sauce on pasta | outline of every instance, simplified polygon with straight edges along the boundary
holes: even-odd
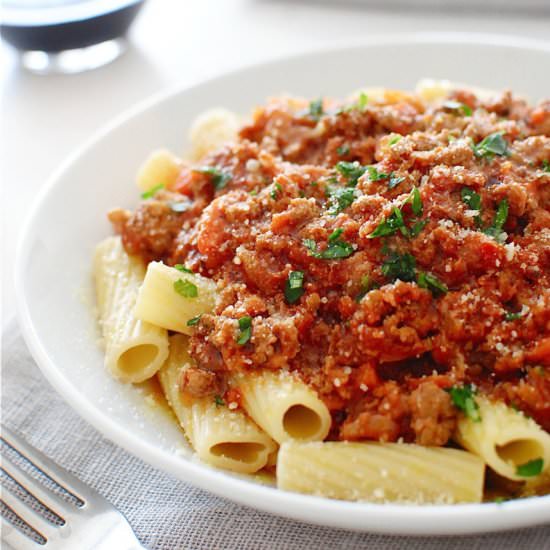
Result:
[[[507,92],[485,101],[468,91],[456,91],[436,107],[411,94],[388,92],[383,100],[371,100],[363,95],[349,101],[276,98],[254,112],[253,120],[241,129],[237,139],[193,164],[185,164],[174,186],[156,190],[132,213],[116,209],[109,215],[128,253],[174,265],[179,264],[218,283],[219,300],[214,311],[194,320],[195,331],[190,340],[190,353],[197,365],[187,370],[182,389],[196,396],[207,396],[240,406],[239,393],[225,383],[230,372],[291,369],[316,391],[332,413],[331,440],[408,441],[429,446],[446,446],[455,430],[459,411],[467,408],[468,396],[453,390],[460,388],[500,400],[532,417],[547,432],[550,425],[550,100],[533,107]]]

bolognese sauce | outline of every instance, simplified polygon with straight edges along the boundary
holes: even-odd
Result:
[[[422,445],[446,445],[455,428],[458,410],[453,388],[467,387],[519,409],[550,432],[550,101],[542,101],[535,107],[507,92],[488,101],[460,89],[435,106],[410,93],[387,94],[385,100],[370,101],[363,95],[350,102],[275,98],[254,112],[252,121],[241,129],[237,138],[193,165],[185,164],[175,185],[143,201],[134,213],[116,210],[109,215],[128,253],[174,265],[179,264],[216,282],[220,293],[215,310],[194,320],[195,332],[190,341],[190,354],[197,362],[182,382],[184,392],[221,398],[230,391],[232,403],[239,403],[238,391],[226,385],[229,372],[289,368],[316,390],[333,415],[330,439],[416,442]]]

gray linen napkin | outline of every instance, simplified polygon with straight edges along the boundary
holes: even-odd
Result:
[[[96,430],[87,424],[57,395],[44,378],[28,352],[15,321],[7,329],[3,336],[2,365],[2,422],[25,437],[29,442],[98,491],[125,514],[140,540],[147,548],[168,550],[267,549],[333,550],[344,549],[394,550],[404,548],[411,550],[461,549],[468,550],[550,550],[550,526],[480,536],[423,538],[406,538],[357,533],[315,526],[288,520],[236,505],[179,481],[132,456],[101,436]]]

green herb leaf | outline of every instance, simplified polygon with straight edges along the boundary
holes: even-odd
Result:
[[[481,226],[482,221],[480,216],[481,210],[481,196],[472,189],[468,187],[463,187],[461,190],[461,197],[463,202],[472,210],[476,210],[479,212],[474,219],[477,226]]]
[[[203,314],[200,314],[192,318],[187,321],[186,325],[190,327],[195,326],[198,324],[202,315]]]
[[[388,189],[392,189],[404,181],[405,181],[405,177],[401,176],[396,176],[392,173],[390,176],[388,184]]]
[[[319,252],[317,245],[313,239],[304,239],[303,243],[309,251],[310,255],[316,258],[329,260],[332,259],[338,259],[345,258],[353,254],[354,250],[352,245],[336,237],[336,238],[329,242],[327,248]]]
[[[398,229],[399,229],[404,236],[408,236],[409,234],[407,227],[405,225],[402,213],[399,209],[394,207],[390,216],[386,219],[378,224],[374,231],[367,238],[373,238],[394,235]]]
[[[508,321],[513,321],[521,318],[522,316],[521,310],[520,312],[506,312],[505,316],[505,320]]]
[[[314,120],[318,121],[324,113],[323,106],[323,101],[321,97],[319,99],[311,101],[309,105],[309,116]]]
[[[448,110],[453,111],[464,114],[466,116],[472,116],[472,109],[467,105],[453,100],[449,100],[443,103],[443,107]]]
[[[417,220],[410,229],[410,233],[412,237],[417,237],[427,224],[429,220]]]
[[[542,163],[542,170],[545,172],[549,172],[550,174],[550,161],[548,160],[543,160]]]
[[[505,235],[503,231],[503,227],[508,217],[509,208],[507,199],[503,199],[503,200],[499,202],[492,226],[489,227],[483,230],[484,233],[492,237],[500,243],[506,242]]]
[[[215,395],[214,400],[216,407],[223,406],[225,405],[225,403],[223,399],[220,395]]]
[[[461,196],[462,200],[470,209],[475,210],[481,210],[481,196],[472,189],[468,187],[463,187],[461,190]]]
[[[161,183],[161,184],[156,185],[141,194],[141,198],[143,199],[147,199],[152,198],[156,195],[157,192],[165,188],[165,185]]]
[[[364,110],[368,102],[368,95],[363,92],[361,92],[358,99],[356,104],[356,108],[362,111]]]
[[[479,407],[474,398],[475,392],[471,385],[466,385],[462,386],[455,386],[448,389],[453,404],[465,414],[469,418],[474,422],[481,422],[481,417],[479,411]]]
[[[441,281],[435,276],[429,273],[419,272],[417,275],[417,282],[420,287],[428,289],[435,295],[439,295],[444,294],[448,292],[448,287]]]
[[[343,144],[336,149],[337,154],[340,156],[345,156],[350,154],[350,149],[348,145],[344,144]]]
[[[383,275],[393,281],[397,279],[404,281],[415,281],[415,273],[416,261],[413,255],[408,253],[400,254],[394,251],[390,251],[388,259],[382,263],[381,270]]]
[[[379,285],[374,281],[371,280],[369,275],[364,275],[361,279],[361,289],[359,293],[354,300],[359,303],[365,295],[376,287],[377,289]]]
[[[194,273],[193,271],[182,264],[175,264],[173,267],[179,271],[181,272],[193,274]]]
[[[282,192],[282,186],[277,182],[278,183],[274,183],[274,188],[270,193],[271,198],[275,200],[278,198],[278,192]]]
[[[284,292],[286,300],[289,304],[292,304],[299,300],[299,298],[303,295],[304,291],[303,284],[304,276],[304,272],[300,271],[291,271],[285,284]]]
[[[198,290],[197,286],[188,280],[179,279],[173,283],[173,287],[176,292],[182,296],[188,298],[196,298],[198,295]]]
[[[382,173],[384,172],[379,172],[376,167],[372,166],[367,166],[366,168],[368,172],[370,181],[374,182],[386,179],[390,177],[390,174]]]
[[[516,471],[516,475],[523,477],[531,477],[538,476],[542,472],[543,468],[544,462],[542,458],[538,458],[517,466]]]
[[[402,136],[400,135],[394,135],[396,136],[392,136],[388,142],[388,145],[391,146],[395,145],[397,143],[401,140]]]
[[[252,331],[252,318],[249,316],[244,316],[239,319],[238,322],[240,333],[236,343],[239,345],[244,345],[251,339]]]
[[[328,209],[328,213],[332,215],[336,215],[352,204],[356,197],[355,189],[350,187],[329,187],[327,191],[330,206]]]
[[[413,187],[411,194],[408,200],[411,204],[412,212],[417,216],[422,215],[423,209],[423,205],[419,190],[417,187]]]
[[[230,180],[231,180],[232,176],[229,172],[225,172],[216,167],[204,167],[193,170],[196,172],[210,176],[212,184],[217,191],[225,187]]]
[[[486,158],[491,159],[494,155],[503,156],[509,156],[508,144],[503,136],[503,132],[496,132],[489,135],[479,143],[473,147],[474,153],[478,158]]]
[[[360,165],[357,161],[353,162],[340,161],[336,164],[335,168],[347,181],[348,186],[356,186],[359,178],[367,171],[367,167]]]

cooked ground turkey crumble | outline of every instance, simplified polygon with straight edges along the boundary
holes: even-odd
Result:
[[[477,391],[521,409],[550,432],[550,99],[534,107],[506,92],[486,102],[467,91],[456,91],[436,107],[411,94],[389,94],[385,102],[354,101],[344,102],[277,98],[255,111],[252,123],[243,127],[237,140],[204,158],[197,166],[185,165],[175,186],[143,201],[135,212],[113,211],[110,216],[128,252],[172,265],[180,263],[217,282],[221,293],[214,313],[201,316],[190,344],[197,366],[185,375],[184,390],[195,395],[222,395],[229,390],[232,402],[238,402],[238,391],[226,389],[226,373],[233,371],[289,368],[314,388],[333,414],[330,439],[403,441],[429,445],[446,445],[455,427],[457,411],[446,388],[472,383]],[[238,323],[250,317],[250,338]]]

